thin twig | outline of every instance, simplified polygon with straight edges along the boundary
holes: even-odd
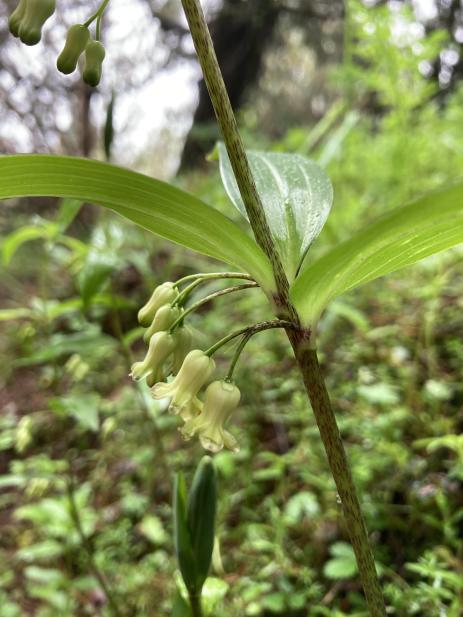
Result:
[[[111,611],[115,617],[122,617],[122,613],[119,608],[116,600],[106,581],[105,577],[96,563],[93,545],[89,538],[85,534],[80,517],[76,501],[75,502],[74,481],[71,475],[67,483],[67,491],[69,506],[71,517],[81,542],[82,546],[85,551],[89,565],[89,569],[98,581],[107,599]]]

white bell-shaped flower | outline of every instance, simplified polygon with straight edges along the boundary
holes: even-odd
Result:
[[[207,382],[215,369],[215,361],[200,350],[192,350],[186,357],[178,373],[170,383],[158,383],[151,390],[153,398],[158,399],[169,397],[171,398],[169,409],[173,413],[182,415],[182,411],[188,406],[197,395],[200,390]]]
[[[172,336],[167,332],[163,331],[157,333],[151,338],[148,351],[143,361],[134,363],[131,368],[130,376],[137,381],[164,370],[165,364],[175,347],[175,343]]]
[[[224,426],[232,413],[238,406],[240,399],[240,391],[235,385],[227,381],[222,380],[212,382],[206,389],[203,408],[201,412],[198,416],[188,420],[180,430],[185,439],[190,439],[197,434],[201,443],[204,448],[213,452],[218,452],[225,447],[235,452],[239,450],[239,446],[234,436],[225,429]]]
[[[172,303],[179,293],[173,282],[166,282],[156,287],[147,303],[138,311],[138,320],[141,325],[145,327],[150,326],[159,308],[164,305]]]

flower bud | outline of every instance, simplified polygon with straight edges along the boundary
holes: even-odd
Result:
[[[172,282],[165,282],[159,286],[153,291],[152,295],[146,304],[138,311],[138,320],[141,326],[148,327],[152,322],[156,313],[160,307],[166,304],[170,304],[178,295],[178,291]]]
[[[100,82],[102,70],[102,64],[105,57],[105,50],[100,41],[90,41],[85,50],[85,64],[83,72],[83,78],[84,82],[93,87],[96,87]]]
[[[180,315],[180,309],[177,307],[173,307],[167,304],[160,307],[157,311],[151,325],[144,334],[143,338],[145,342],[148,342],[155,333],[161,331],[169,330],[170,328]],[[176,338],[174,335],[174,340],[177,344]]]
[[[137,362],[132,365],[130,376],[136,381],[140,380],[158,372],[162,371],[167,360],[172,353],[174,348],[174,341],[171,335],[166,332],[158,332],[151,339],[148,351],[145,358],[142,362]]]
[[[173,335],[175,346],[173,357],[173,364],[172,371],[174,375],[177,374],[181,367],[186,356],[191,349],[193,336],[190,328],[186,326],[182,326],[174,331]]]
[[[240,400],[240,390],[233,384],[224,380],[212,382],[206,390],[202,412],[198,416],[187,421],[180,430],[185,439],[190,439],[193,435],[198,434],[201,443],[204,448],[213,452],[218,452],[224,447],[236,452],[239,448],[237,441],[224,427],[224,425],[230,416],[237,407]]]
[[[78,60],[85,49],[89,41],[90,35],[88,28],[86,26],[79,24],[75,24],[68,29],[64,47],[57,59],[57,67],[60,72],[64,74],[70,74],[76,69]]]
[[[18,32],[20,40],[25,44],[31,46],[37,44],[41,39],[41,34],[42,28],[47,19],[52,15],[55,9],[55,0],[27,0],[26,8],[23,16],[20,22]]]
[[[20,26],[25,14],[28,0],[20,0],[18,5],[9,18],[8,23],[9,29],[12,35],[19,38],[19,30]]]
[[[215,363],[213,359],[206,355],[203,351],[197,350],[192,350],[186,357],[178,373],[171,383],[157,383],[152,390],[152,394],[153,398],[158,399],[170,397],[171,401],[169,409],[173,413],[182,415],[182,411],[186,409],[195,398],[199,391],[208,380],[215,369]]]

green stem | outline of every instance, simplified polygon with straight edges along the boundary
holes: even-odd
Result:
[[[86,553],[90,571],[98,581],[107,599],[109,607],[114,617],[122,617],[122,613],[113,594],[106,581],[105,577],[96,563],[93,546],[90,540],[86,535],[83,528],[75,498],[74,483],[72,474],[67,484],[67,491],[70,514],[81,542],[82,546]]]
[[[232,340],[244,334],[251,336],[259,332],[270,329],[283,328],[286,330],[299,329],[299,325],[283,320],[276,319],[278,320],[261,322],[241,329],[232,333],[221,339],[207,350],[206,349],[205,355],[211,356],[220,348]]]
[[[385,617],[386,613],[383,595],[377,574],[374,557],[370,544],[362,511],[353,480],[339,430],[318,360],[316,350],[301,346],[293,345],[306,390],[311,402],[312,407],[331,470],[341,502],[347,529],[356,558],[360,577],[371,617]]]
[[[203,305],[221,296],[225,295],[246,289],[259,287],[257,283],[251,283],[247,284],[239,285],[220,290],[209,295],[196,302],[186,309],[184,311],[175,321],[170,328],[170,333],[184,320],[187,315],[196,310]]]
[[[197,595],[191,594],[189,596],[190,605],[192,610],[192,616],[195,617],[203,617],[202,605],[201,600],[201,595]]]
[[[202,279],[196,279],[181,292],[179,294],[176,299],[172,302],[172,306],[181,305],[183,304],[194,289],[202,283]]]
[[[238,346],[231,361],[227,375],[225,379],[227,381],[232,381],[234,370],[242,352],[244,348],[252,336],[251,334],[247,333],[243,337]]]
[[[235,279],[241,279],[254,281],[254,279],[248,274],[237,272],[218,272],[214,273],[198,273],[186,276],[182,278],[175,282],[175,286],[177,287],[183,284],[192,280],[200,279],[204,280],[213,279],[226,279],[230,278]]]
[[[100,19],[104,12],[109,2],[109,0],[104,0],[95,13],[94,13],[85,21],[83,25],[87,27],[88,27],[92,24],[95,19]],[[97,32],[97,39],[99,39],[99,32]]]

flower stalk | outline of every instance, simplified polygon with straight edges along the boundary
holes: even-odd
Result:
[[[251,288],[259,287],[257,283],[249,283],[247,284],[239,285],[223,289],[208,295],[190,306],[184,310],[182,314],[175,320],[170,328],[171,332],[182,322],[187,315],[196,310],[202,306],[224,295]]]
[[[257,192],[232,108],[214,50],[212,41],[199,0],[181,0],[183,5],[195,47],[218,122],[221,129],[228,154],[256,241],[268,257],[273,269],[278,293],[271,298],[277,316],[292,326],[285,329],[294,352],[317,423],[333,477],[340,497],[350,538],[356,557],[360,577],[371,617],[386,617],[385,603],[376,571],[374,556],[370,545],[363,515],[335,417],[319,364],[311,331],[293,325],[301,323],[289,296],[289,284],[269,229],[260,198]],[[243,329],[237,333],[230,335],[205,352],[210,356],[220,347],[237,336],[248,333],[250,329]]]

